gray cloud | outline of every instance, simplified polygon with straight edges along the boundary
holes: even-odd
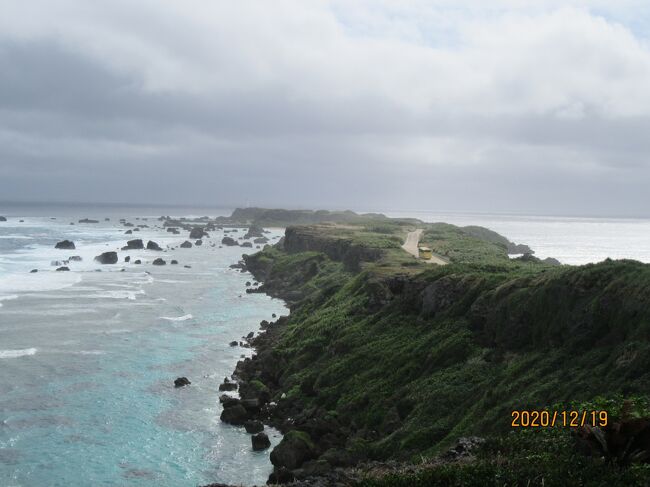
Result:
[[[450,2],[246,2],[126,2],[34,1],[26,5],[0,0],[0,199],[229,205],[244,204],[375,209],[425,209],[645,215],[642,189],[650,183],[650,138],[650,51],[637,20],[650,10],[638,2],[619,2],[615,8],[603,2],[540,2],[536,8],[522,8],[519,2],[491,2],[491,9]]]

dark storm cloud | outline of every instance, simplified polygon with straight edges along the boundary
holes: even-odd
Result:
[[[644,40],[622,23],[637,5],[629,1],[609,11],[606,4],[578,2],[570,9],[550,0],[534,9],[520,8],[516,2],[496,2],[499,8],[469,10],[449,2],[292,2],[231,4],[224,2],[86,2],[64,0],[3,5],[0,33],[0,199],[233,205],[240,204],[374,208],[643,214],[640,189],[649,182],[650,53]]]

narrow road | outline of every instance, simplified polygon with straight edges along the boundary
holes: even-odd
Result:
[[[408,233],[406,240],[402,247],[405,251],[419,259],[418,245],[423,229],[418,229]],[[441,265],[445,265],[449,263],[437,255],[433,254],[430,260],[420,259],[420,260],[427,263]]]

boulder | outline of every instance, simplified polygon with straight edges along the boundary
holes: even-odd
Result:
[[[80,223],[100,223],[98,222],[100,221],[96,220],[86,218],[78,221]]]
[[[237,390],[238,386],[237,383],[233,382],[225,382],[219,385],[219,391],[227,392],[229,391],[233,391]]]
[[[192,247],[192,243],[188,241],[184,241],[180,246],[180,248],[190,248]]]
[[[113,251],[108,251],[110,252],[105,252],[98,256],[96,256],[94,260],[100,263],[101,264],[114,264],[118,262],[118,257],[117,253]]]
[[[127,245],[123,247],[122,246],[122,250],[129,250],[144,249],[143,239],[133,239],[135,240],[131,240],[127,241]]]
[[[171,260],[171,264],[173,265],[177,265],[178,263],[178,261],[176,260]]]
[[[192,267],[189,265],[184,265],[184,268],[190,269]]]
[[[269,242],[268,238],[264,237],[258,237],[260,238],[255,238],[253,241],[253,243],[258,244],[265,244]]]
[[[307,433],[295,430],[287,433],[280,442],[273,450],[270,455],[270,460],[275,467],[283,467],[292,470],[298,468],[302,463],[315,457],[314,445],[311,439]]]
[[[238,345],[238,342],[236,341],[232,341],[228,344],[232,347],[234,347]]]
[[[222,394],[219,398],[220,403],[222,404],[224,409],[227,408],[232,407],[240,403],[240,399],[230,396],[226,394]]]
[[[125,231],[125,234],[129,235],[133,233],[132,230],[129,230]]]
[[[270,447],[271,443],[268,437],[264,432],[259,432],[261,433],[256,434],[251,437],[252,447],[254,451],[261,451],[266,449]]]
[[[0,222],[5,222],[7,221],[6,217],[2,216],[0,216]]]
[[[221,421],[229,424],[236,425],[242,425],[249,419],[249,415],[245,408],[240,404],[236,404],[236,405],[226,408],[222,411],[220,417]]]
[[[30,273],[37,273],[38,271],[38,269],[34,269],[30,270]]]
[[[196,246],[201,246],[203,242],[201,241],[203,240],[198,239],[200,240],[196,240],[195,243]]]
[[[55,245],[56,250],[57,249],[64,249],[69,250],[74,249],[76,248],[74,242],[73,242],[69,240],[64,240],[59,242]]]
[[[154,265],[160,266],[161,265],[166,265],[166,261],[161,258],[157,258],[151,263]]]
[[[253,246],[251,242],[243,242],[241,245],[241,247],[252,248]]]
[[[70,261],[81,262],[83,260],[81,256],[70,256],[68,260]]]
[[[244,426],[247,433],[254,434],[262,432],[264,430],[264,426],[263,423],[257,420],[249,420],[244,423]]]
[[[134,261],[134,264],[138,264],[138,265],[142,263],[140,259],[138,259]]]
[[[70,271],[70,270],[67,266],[64,266],[57,268],[56,271]]]
[[[124,259],[124,262],[130,262],[130,258],[131,260],[130,256],[126,256]]]
[[[174,386],[177,388],[186,386],[191,384],[191,383],[188,378],[184,377],[180,377],[174,380]]]
[[[221,242],[223,245],[232,246],[236,246],[239,244],[232,238],[227,236],[223,238]]]
[[[162,249],[156,242],[149,240],[146,247],[147,250],[162,251]]]
[[[263,237],[264,229],[261,227],[257,225],[254,224],[249,227],[247,232],[244,237],[245,238],[251,238],[256,237],[260,238]]]
[[[190,231],[189,238],[192,239],[200,239],[205,236],[208,236],[205,232],[203,227],[195,227]]]

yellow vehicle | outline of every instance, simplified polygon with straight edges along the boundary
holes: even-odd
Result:
[[[420,258],[426,260],[430,260],[432,257],[432,250],[427,247],[421,246],[419,247],[418,248],[418,253]]]

